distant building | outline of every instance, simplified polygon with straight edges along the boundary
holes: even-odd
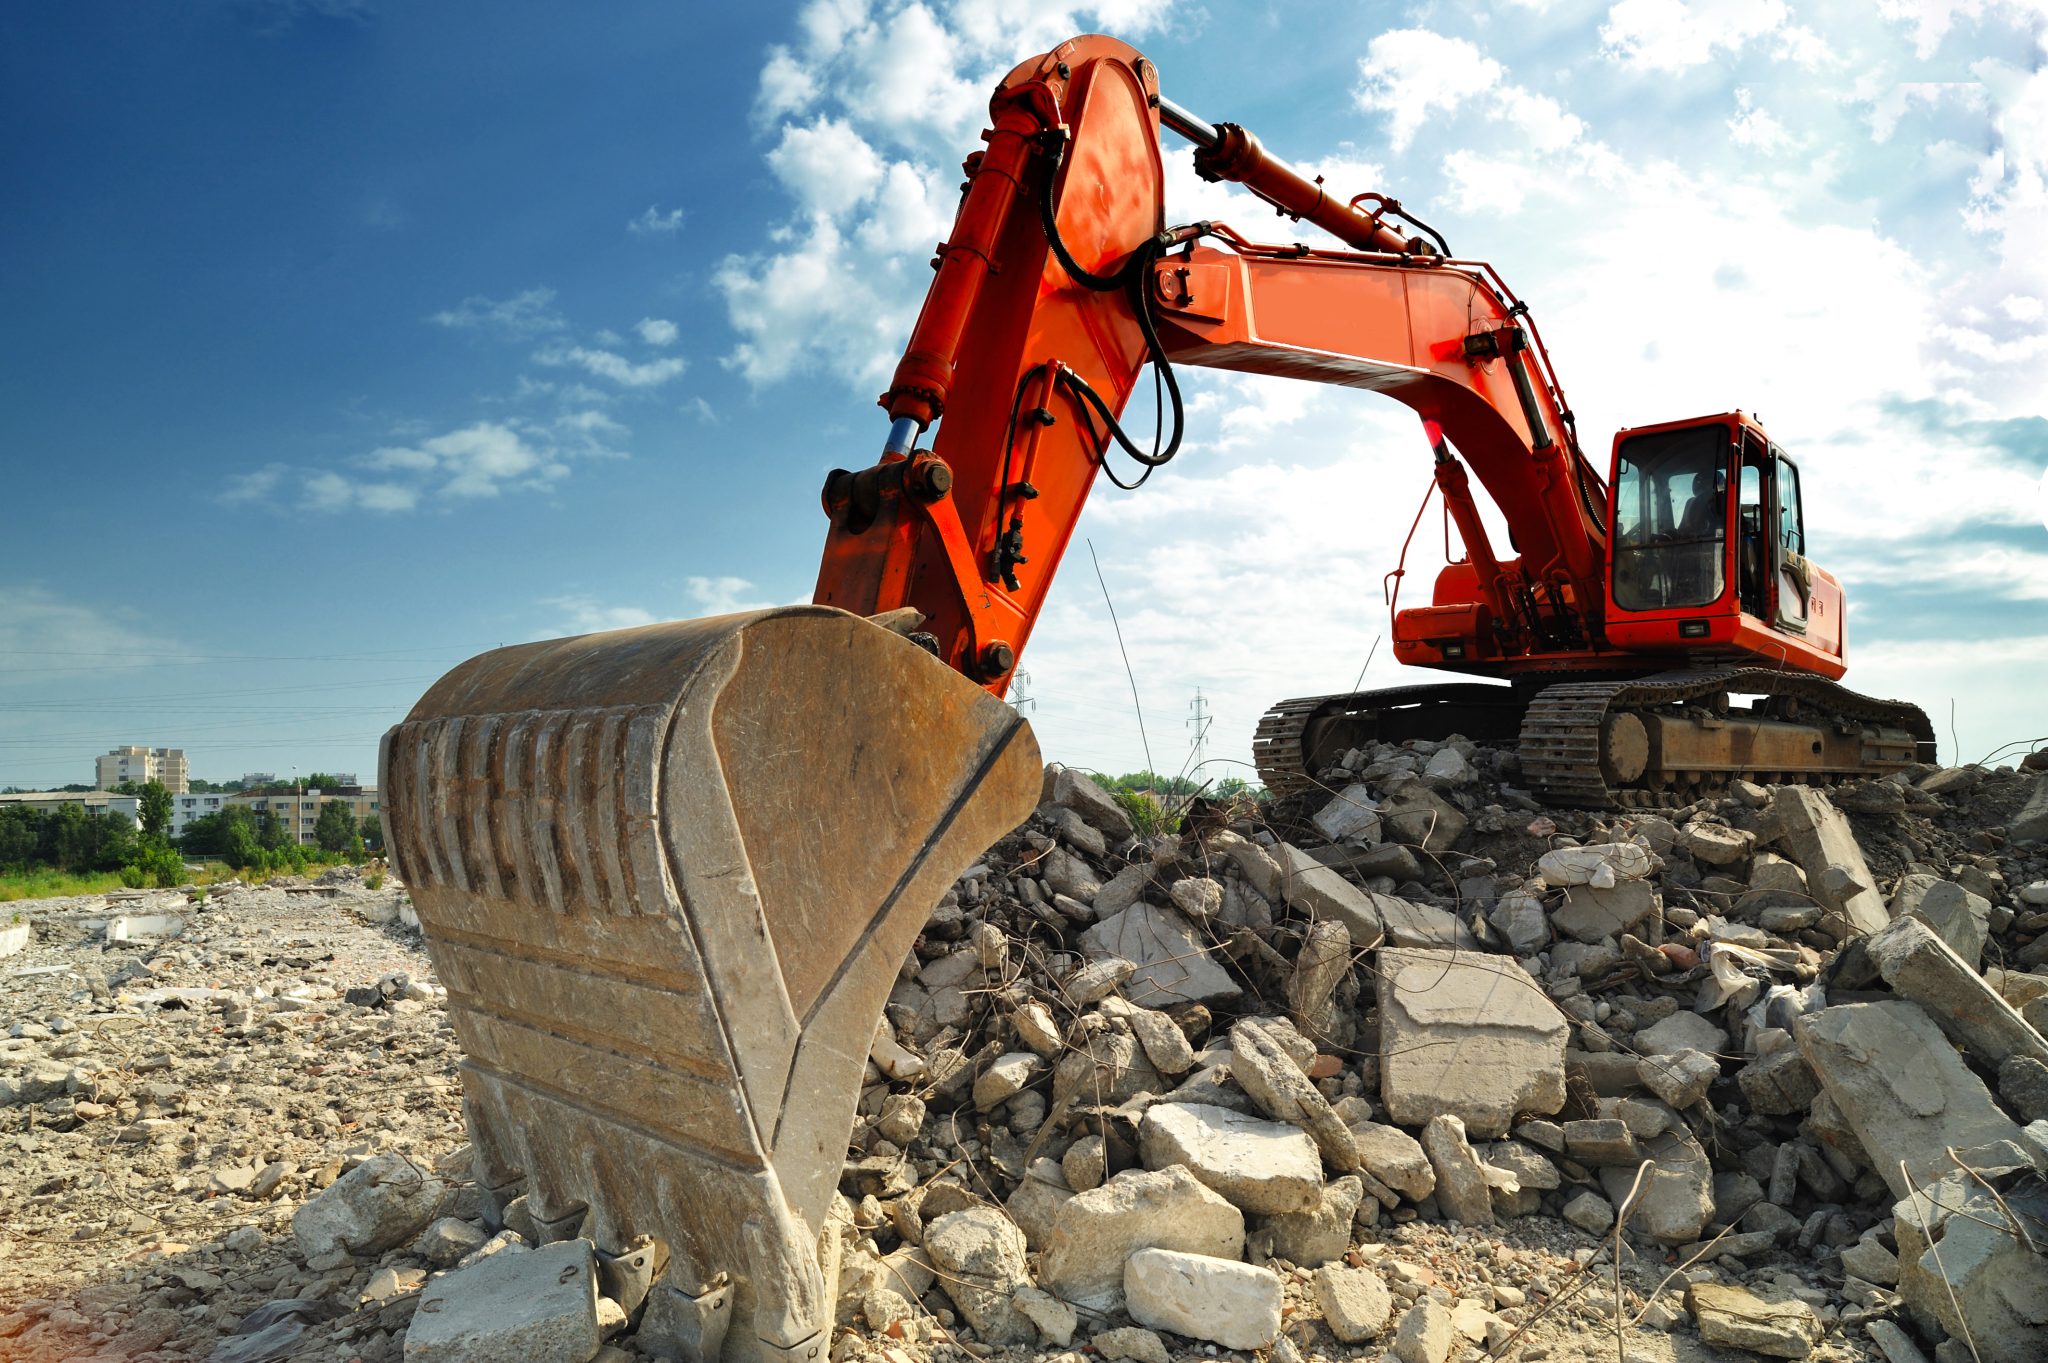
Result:
[[[258,815],[268,812],[276,815],[300,844],[310,846],[316,843],[315,831],[320,810],[326,804],[339,802],[347,805],[359,826],[367,815],[382,815],[377,787],[354,786],[325,790],[313,788],[301,790],[285,784],[265,786],[224,796],[226,804],[246,807]]]
[[[243,773],[238,784],[245,790],[276,783],[279,779],[275,773]]]
[[[153,748],[131,745],[116,748],[96,759],[96,784],[102,789],[109,789],[130,782],[140,785],[152,780],[160,782],[174,795],[186,793],[189,788],[189,771],[184,750],[172,748]]]
[[[46,814],[66,805],[81,805],[89,813],[110,813],[118,815],[131,825],[139,826],[139,811],[140,797],[103,790],[84,792],[37,792],[0,794],[0,805],[30,808]]]
[[[173,796],[172,802],[172,816],[169,832],[172,837],[181,837],[192,820],[222,812],[229,797],[228,793],[186,793]]]

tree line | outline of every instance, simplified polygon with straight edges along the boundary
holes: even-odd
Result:
[[[151,781],[134,788],[139,799],[138,822],[133,825],[121,814],[68,805],[48,810],[0,804],[0,872],[20,872],[51,868],[73,874],[118,872],[126,885],[172,887],[186,881],[185,858],[216,859],[237,870],[302,871],[311,863],[344,857],[357,862],[382,849],[381,820],[373,813],[359,822],[345,803],[323,803],[314,828],[315,850],[302,846],[277,814],[237,805],[189,821],[181,837],[171,838],[172,794],[159,782]]]

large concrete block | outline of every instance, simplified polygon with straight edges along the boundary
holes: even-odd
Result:
[[[1864,943],[1869,957],[1893,991],[1923,1006],[1939,1026],[1988,1068],[1995,1069],[2011,1056],[2020,1055],[2048,1064],[2048,1040],[2044,1040],[1952,946],[1918,917],[1902,917]]]
[[[1927,1182],[1954,1169],[1946,1150],[1965,1151],[2001,1140],[2018,1140],[2021,1128],[1998,1109],[1984,1083],[1968,1069],[1931,1017],[1917,1003],[1902,1001],[1837,1005],[1803,1017],[1794,1024],[1794,1035],[1814,1072],[1869,1155],[1874,1168],[1899,1197],[1909,1192],[1908,1181]]]
[[[1881,930],[1890,919],[1883,899],[1874,888],[1874,879],[1847,820],[1820,791],[1798,786],[1781,786],[1774,790],[1771,813],[1779,831],[1779,840],[1805,873],[1812,893],[1832,915],[1838,937],[1866,935]],[[1828,876],[1831,867],[1842,874]]]
[[[1377,987],[1381,1014],[1381,1091],[1390,1119],[1404,1126],[1421,1126],[1439,1114],[1456,1115],[1475,1138],[1504,1136],[1517,1115],[1556,1113],[1564,1103],[1564,1051],[1570,1030],[1565,1019],[1535,981],[1513,959],[1447,950],[1386,948],[1381,953]]]
[[[1968,1174],[1953,1170],[1931,1186],[1898,1202],[1894,1209],[1900,1276],[1899,1290],[1915,1316],[1957,1338],[1968,1335],[1983,1363],[2038,1363],[2048,1342],[2048,1258],[2014,1234],[2012,1216],[2027,1218],[2036,1240],[2048,1218],[2048,1198],[2031,1179],[2006,1187],[1998,1198]]]
[[[2008,826],[2008,836],[2015,844],[2048,840],[2048,774],[2036,776],[2033,790],[2026,803]]]
[[[601,1347],[596,1269],[592,1243],[581,1239],[560,1241],[526,1253],[494,1255],[429,1283],[404,1338],[404,1363],[494,1363],[498,1360],[531,1360],[535,1363],[587,1363]]]

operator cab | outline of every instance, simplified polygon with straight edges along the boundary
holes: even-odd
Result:
[[[1617,434],[1611,480],[1608,636],[1628,648],[1678,651],[1690,657],[1793,663],[1839,676],[1842,668],[1841,591],[1834,579],[1807,561],[1798,468],[1753,419],[1739,412],[1630,430]]]

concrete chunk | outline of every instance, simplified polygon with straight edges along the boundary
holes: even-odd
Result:
[[[1000,1210],[978,1206],[940,1216],[925,1229],[923,1246],[937,1272],[941,1286],[982,1340],[990,1344],[1031,1343],[1036,1337],[1036,1326],[1011,1300],[1018,1290],[1032,1285],[1026,1264],[1025,1234]]]
[[[1302,1268],[1313,1268],[1343,1256],[1350,1247],[1353,1220],[1365,1195],[1364,1179],[1358,1175],[1347,1175],[1321,1188],[1318,1205],[1313,1210],[1269,1216],[1254,1239],[1262,1237],[1269,1246],[1269,1253]]]
[[[2048,1257],[2026,1245],[2014,1233],[2012,1215],[2030,1219],[2035,1237],[2048,1217],[2048,1193],[2040,1192],[2038,1182],[2011,1184],[1996,1198],[1968,1174],[1953,1170],[1922,1192],[1902,1199],[1894,1206],[1901,1294],[1918,1320],[1960,1339],[1966,1331],[1984,1363],[2039,1363],[2043,1341],[2048,1339]]]
[[[1768,1302],[1741,1287],[1702,1282],[1692,1285],[1687,1292],[1687,1306],[1693,1312],[1702,1341],[1782,1358],[1799,1359],[1807,1357],[1823,1336],[1823,1324],[1812,1308],[1800,1301]]]
[[[1392,1297],[1384,1281],[1372,1269],[1331,1264],[1318,1269],[1313,1276],[1315,1296],[1326,1325],[1342,1343],[1355,1343],[1378,1338],[1386,1329],[1392,1315]]]
[[[1196,1178],[1243,1210],[1265,1214],[1309,1211],[1317,1206],[1322,1192],[1322,1166],[1313,1140],[1297,1125],[1263,1120],[1219,1107],[1168,1102],[1155,1104],[1147,1109],[1139,1129],[1140,1152],[1147,1168],[1157,1170],[1174,1165],[1185,1166]]]
[[[1796,1020],[1793,1032],[1813,1071],[1870,1156],[1873,1167],[1899,1197],[1908,1191],[1907,1178],[1924,1183],[1954,1168],[1945,1152],[1951,1146],[1960,1151],[2018,1137],[2021,1129],[1998,1109],[1984,1083],[1967,1068],[1930,1016],[1917,1003],[1902,1001],[1836,1005]]]
[[[374,1156],[336,1180],[317,1197],[299,1207],[292,1217],[293,1234],[302,1255],[308,1260],[330,1260],[338,1253],[372,1255],[397,1247],[418,1234],[437,1216],[446,1193],[446,1185],[429,1171],[396,1152]]]
[[[1919,873],[1906,876],[1890,902],[1890,911],[1894,918],[1911,916],[1925,923],[1974,969],[1980,964],[1989,932],[1990,902],[1958,883]]]
[[[1442,1112],[1457,1116],[1474,1137],[1504,1136],[1517,1115],[1558,1112],[1564,1101],[1564,1052],[1569,1033],[1567,1022],[1533,979],[1513,959],[1446,950],[1387,948],[1381,952],[1377,986],[1381,1015],[1381,1094],[1390,1118],[1401,1125],[1419,1126]]]
[[[1137,1323],[1246,1352],[1271,1347],[1280,1329],[1283,1283],[1272,1270],[1232,1260],[1148,1247],[1133,1254],[1125,1266],[1123,1282],[1128,1312]]]
[[[2012,1056],[2025,1056],[2048,1065],[2048,1044],[1946,940],[1915,915],[1898,919],[1864,943],[1869,957],[1894,992],[1923,1006],[1937,1024],[1989,1068],[1995,1069]]]
[[[1097,1311],[1112,1311],[1121,1303],[1124,1264],[1138,1249],[1157,1247],[1233,1259],[1241,1257],[1244,1239],[1244,1214],[1182,1167],[1176,1166],[1155,1172],[1126,1170],[1093,1190],[1075,1195],[1059,1210],[1041,1263],[1040,1286],[1077,1305]]]
[[[2036,777],[2033,790],[2027,802],[2008,826],[2008,836],[2013,843],[2048,841],[2048,773]]]
[[[1365,951],[1379,946],[1384,938],[1384,926],[1371,896],[1294,846],[1283,842],[1275,845],[1272,857],[1281,870],[1279,893],[1288,905],[1312,917],[1332,918],[1342,922],[1350,932],[1354,948]]]
[[[1242,1019],[1231,1030],[1231,1075],[1266,1115],[1277,1121],[1294,1123],[1308,1132],[1326,1161],[1340,1171],[1348,1172],[1358,1168],[1358,1154],[1349,1130],[1277,1038],[1293,1031],[1283,1023],[1267,1023],[1257,1019]]]
[[[1352,784],[1333,797],[1314,817],[1312,821],[1319,832],[1333,844],[1353,839],[1376,844],[1381,840],[1381,823],[1377,800],[1364,784]]]
[[[1811,890],[1836,921],[1837,938],[1867,935],[1881,930],[1890,919],[1882,898],[1873,887],[1875,881],[1847,820],[1820,791],[1800,786],[1780,786],[1775,789],[1770,812],[1780,831],[1780,842],[1805,873]]]
[[[1659,896],[1651,884],[1643,880],[1623,880],[1608,889],[1582,884],[1565,887],[1563,902],[1551,916],[1552,927],[1582,942],[1593,943],[1629,930],[1659,908]]]
[[[1109,793],[1085,773],[1054,763],[1046,767],[1040,803],[1053,803],[1071,810],[1091,825],[1115,841],[1128,840],[1132,834],[1132,826],[1128,815]]]
[[[567,1363],[587,1363],[601,1347],[595,1258],[591,1241],[563,1240],[525,1253],[494,1255],[428,1283],[406,1333],[402,1352],[406,1363],[491,1363],[495,1360],[528,1359]]]
[[[1441,1113],[1429,1121],[1424,1128],[1421,1144],[1430,1161],[1436,1177],[1436,1196],[1443,1211],[1453,1219],[1474,1226],[1494,1225],[1491,1195],[1484,1168],[1467,1140],[1465,1128],[1456,1116]]]
[[[1181,915],[1139,902],[1088,929],[1080,938],[1083,951],[1094,959],[1128,959],[1136,967],[1122,988],[1126,998],[1141,1006],[1158,1008],[1193,1002],[1214,1003],[1236,998],[1241,991],[1237,983],[1214,961],[1188,921]]]

